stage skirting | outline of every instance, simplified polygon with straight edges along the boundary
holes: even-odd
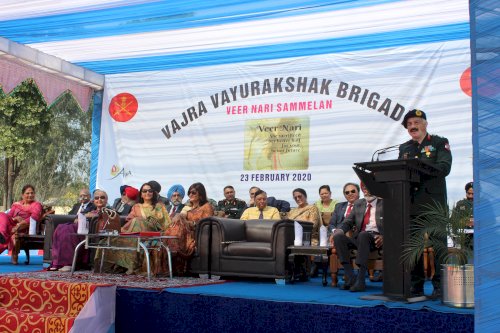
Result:
[[[428,332],[474,332],[474,318],[473,311],[440,312],[424,307],[419,310],[408,308],[400,304],[396,308],[383,305],[372,306],[368,301],[363,301],[366,306],[351,306],[302,302],[277,301],[235,297],[182,293],[182,291],[165,290],[161,292],[147,290],[118,288],[117,292],[116,325],[116,332],[137,332],[146,331],[167,332],[308,332],[409,332],[413,333]],[[352,293],[344,292],[346,297],[355,297]]]

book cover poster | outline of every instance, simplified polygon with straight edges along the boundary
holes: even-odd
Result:
[[[247,120],[245,123],[244,158],[244,170],[307,170],[309,166],[309,117],[289,117],[287,118],[274,118]]]

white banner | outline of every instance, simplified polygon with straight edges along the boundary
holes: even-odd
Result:
[[[405,112],[416,107],[427,112],[428,132],[449,138],[453,157],[452,171],[447,178],[449,202],[453,202],[463,197],[463,185],[472,179],[471,103],[467,71],[470,65],[469,40],[459,40],[373,50],[160,71],[107,75],[102,117],[97,186],[107,191],[111,197],[118,197],[119,185],[126,184],[137,187],[149,180],[157,180],[162,186],[163,196],[172,184],[179,183],[186,187],[195,182],[203,182],[210,198],[221,200],[224,185],[233,185],[239,198],[248,200],[248,188],[257,186],[267,191],[268,195],[293,202],[292,190],[300,186],[308,192],[310,203],[318,199],[318,187],[330,184],[334,198],[342,199],[342,185],[349,181],[358,181],[352,169],[353,163],[370,161],[377,149],[408,141],[410,137],[401,123]],[[378,157],[385,159],[396,158],[398,153]]]

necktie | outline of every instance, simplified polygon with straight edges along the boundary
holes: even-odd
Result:
[[[176,208],[176,206],[173,206],[171,210],[170,216],[172,219],[175,215],[177,206]]]
[[[370,217],[371,209],[371,205],[372,204],[368,203],[366,212],[364,216],[363,223],[361,230],[362,231],[364,231],[366,229],[366,225],[368,225]]]
[[[263,219],[264,218],[263,215],[263,211],[261,210],[260,212],[259,219]]]
[[[353,208],[353,204],[351,202],[348,206],[345,216],[346,217],[348,217],[351,212],[352,208]]]

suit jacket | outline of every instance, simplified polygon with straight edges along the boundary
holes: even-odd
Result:
[[[354,202],[353,208],[349,216],[344,219],[342,223],[338,227],[338,229],[342,229],[346,234],[350,230],[354,230],[353,237],[356,238],[361,230],[366,209],[366,199],[362,198]],[[383,200],[379,197],[377,201],[376,208],[375,217],[378,230],[381,235],[384,233],[383,228]]]
[[[328,231],[329,235],[334,229],[338,227],[340,223],[344,220],[344,216],[346,212],[348,205],[348,201],[344,201],[346,202],[341,202],[336,204],[329,223]]]
[[[82,212],[84,214],[85,214],[92,211],[96,209],[96,207],[93,202],[89,202],[86,207]],[[76,203],[72,208],[68,214],[69,215],[76,215],[78,212],[81,206],[81,203]]]
[[[130,212],[132,208],[132,206],[128,204],[122,204],[121,199],[122,198],[117,198],[114,202],[112,207],[119,215],[123,216],[127,216]]]
[[[177,214],[181,212],[185,205],[181,203],[180,206],[179,204],[177,210],[175,214]],[[170,210],[172,209],[172,205],[169,201],[169,203],[166,207],[168,213],[170,214]]]

